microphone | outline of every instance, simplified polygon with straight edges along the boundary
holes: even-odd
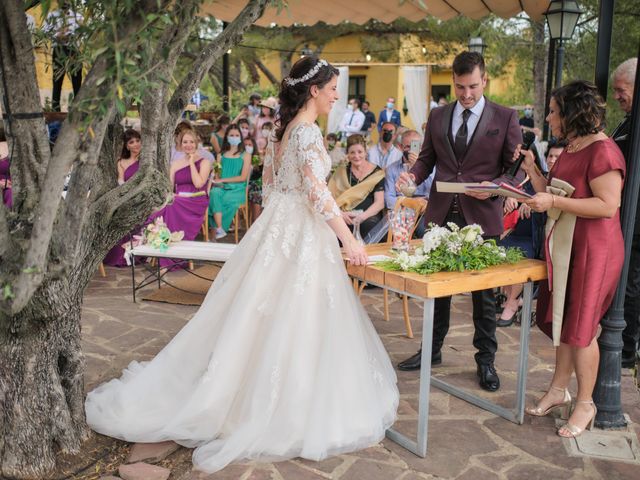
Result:
[[[523,134],[523,141],[522,145],[521,150],[529,150],[535,142],[535,135],[532,131],[528,131]],[[506,175],[508,177],[512,179],[514,178],[521,166],[521,165],[525,158],[525,154],[521,153],[518,158],[513,165],[509,170]]]

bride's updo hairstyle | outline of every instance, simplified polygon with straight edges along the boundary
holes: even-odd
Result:
[[[287,126],[297,114],[311,96],[310,91],[311,86],[315,85],[320,89],[324,87],[333,77],[338,75],[339,71],[325,60],[322,60],[315,56],[306,56],[295,63],[291,69],[289,75],[282,80],[279,96],[279,113],[276,123],[277,127],[276,132],[277,141],[281,141]]]

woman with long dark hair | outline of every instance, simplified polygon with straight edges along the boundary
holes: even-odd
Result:
[[[133,129],[127,129],[123,135],[123,141],[121,154],[117,162],[118,184],[121,185],[130,179],[139,169],[139,157],[142,149],[141,136],[139,132]],[[128,234],[116,245],[108,252],[103,261],[105,265],[117,267],[126,267],[127,263],[124,256],[126,245],[131,238]]]
[[[196,448],[192,457],[196,467],[213,473],[233,461],[244,459],[273,460],[299,456],[314,460],[371,446],[381,440],[395,419],[399,399],[395,373],[383,346],[349,281],[338,244],[339,238],[351,263],[365,265],[368,256],[352,235],[325,183],[331,165],[316,118],[329,112],[336,99],[337,70],[325,61],[307,56],[296,63],[281,85],[279,122],[268,144],[263,173],[263,195],[265,208],[217,276],[202,305],[188,324],[149,364],[132,363],[122,377],[100,386],[88,395],[86,409],[89,424],[100,433],[135,442],[175,441]]]

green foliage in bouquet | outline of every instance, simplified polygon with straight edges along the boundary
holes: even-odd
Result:
[[[390,271],[406,271],[424,274],[430,274],[442,271],[455,271],[478,270],[505,263],[516,263],[525,257],[519,248],[505,248],[497,245],[495,240],[483,240],[482,235],[483,231],[479,225],[473,224],[461,228],[450,222],[447,227],[440,227],[430,223],[429,229],[423,237],[423,245],[417,248],[412,256],[407,252],[402,252],[395,254],[394,258],[376,263],[376,265]]]

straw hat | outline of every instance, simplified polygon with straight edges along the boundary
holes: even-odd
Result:
[[[266,107],[271,109],[274,110],[276,109],[278,104],[278,100],[274,97],[269,97],[265,100],[262,100],[259,104],[259,106]]]

